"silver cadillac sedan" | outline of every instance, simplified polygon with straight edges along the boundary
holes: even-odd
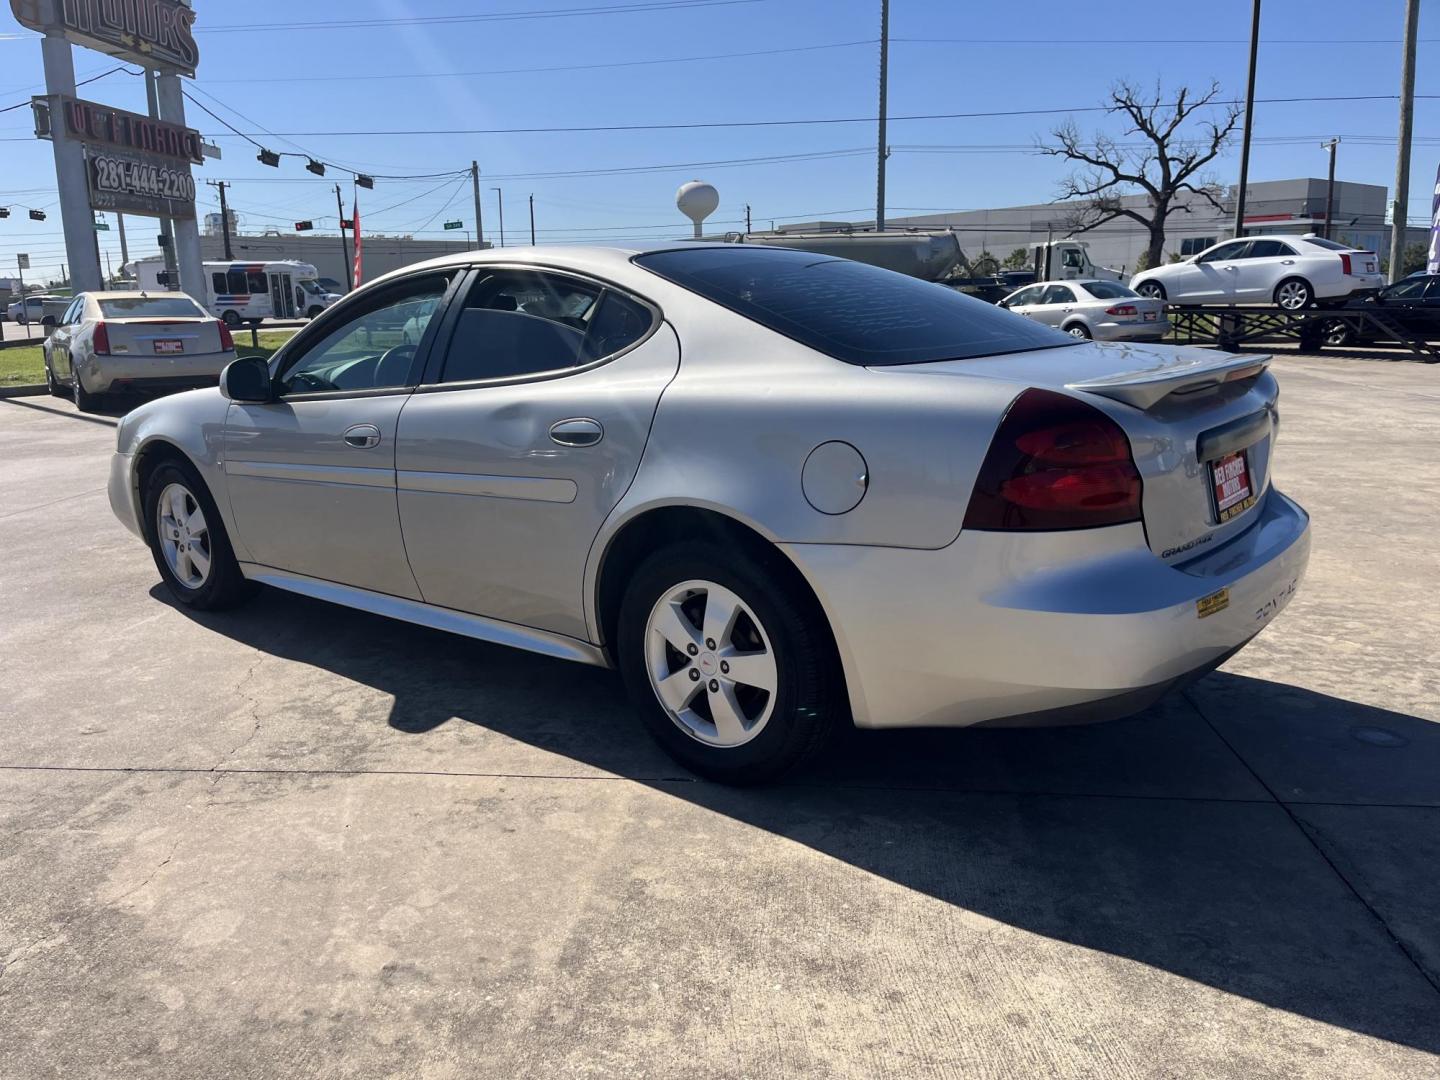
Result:
[[[621,670],[644,725],[686,767],[731,783],[763,782],[811,757],[840,726],[1069,724],[1130,714],[1225,660],[1269,624],[1295,594],[1309,557],[1308,515],[1271,485],[1279,390],[1266,358],[1187,348],[1087,342],[936,285],[843,259],[766,247],[681,243],[642,248],[536,248],[466,253],[405,268],[366,285],[313,321],[268,361],[235,360],[218,386],[148,403],[121,420],[108,493],[117,516],[152,548],[158,571],[179,604],[211,610],[244,601],[256,583],[547,655]]]

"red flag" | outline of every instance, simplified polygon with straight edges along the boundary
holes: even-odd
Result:
[[[354,246],[353,269],[353,284],[357,289],[362,283],[362,253],[361,218],[357,198],[352,203],[352,231]]]

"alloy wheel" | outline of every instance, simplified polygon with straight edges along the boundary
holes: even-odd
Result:
[[[1303,282],[1295,281],[1289,281],[1282,284],[1277,290],[1276,297],[1278,305],[1287,310],[1298,310],[1307,306],[1310,300],[1310,290]]]
[[[170,483],[163,489],[157,502],[156,517],[157,536],[166,565],[176,580],[188,589],[200,589],[209,578],[212,562],[211,541],[203,510],[191,492],[180,483]]]
[[[770,638],[754,611],[733,591],[706,580],[691,580],[673,586],[655,603],[647,621],[645,640],[646,670],[656,697],[673,722],[688,735],[707,746],[738,747],[757,737],[773,715],[778,684],[778,669]]]

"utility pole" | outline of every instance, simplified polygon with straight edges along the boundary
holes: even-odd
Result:
[[[347,286],[347,290],[353,290],[354,286],[350,256],[345,234],[345,218],[340,184],[336,184],[335,189],[339,222],[339,230],[342,243],[342,250]]]
[[[1328,239],[1333,239],[1332,226],[1332,220],[1334,200],[1334,182],[1336,163],[1336,153],[1340,137],[1333,137],[1328,142],[1320,143],[1321,147],[1329,150],[1329,159],[1326,194],[1325,221],[1323,236]]]
[[[1234,237],[1244,236],[1244,222],[1248,169],[1252,134],[1261,8],[1261,0],[1253,0],[1253,7],[1248,76],[1238,186],[1235,204]]]
[[[501,248],[505,247],[503,212],[503,193],[500,187],[491,187],[497,193],[497,197],[499,212],[499,239]]]
[[[749,204],[746,204],[745,209],[745,227],[746,235],[749,235],[751,231],[751,208]]]
[[[122,263],[122,274],[124,271],[124,266],[129,262],[127,241],[123,214],[117,212],[117,220],[120,248]]]
[[[1408,198],[1413,118],[1417,35],[1420,0],[1407,0],[1402,70],[1397,165],[1392,216],[1392,229],[1389,265],[1389,280],[1393,283],[1404,277],[1403,258],[1408,218]]]
[[[478,161],[472,160],[471,171],[472,186],[476,226],[477,248],[484,249],[483,224],[479,179]]]
[[[531,246],[535,246],[536,242],[534,207],[534,197],[532,192],[529,196],[530,241]]]
[[[233,260],[230,229],[226,196],[226,190],[228,183],[222,180],[206,180],[207,185],[218,188],[220,209],[222,221],[223,248],[225,260]]]
[[[888,63],[888,22],[889,0],[881,0],[881,16],[877,160],[876,232],[885,230],[885,194],[887,149],[886,142]]]

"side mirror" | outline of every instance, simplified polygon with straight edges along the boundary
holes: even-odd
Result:
[[[267,362],[259,357],[243,357],[230,362],[222,371],[219,382],[219,389],[223,396],[235,402],[263,403],[272,400],[272,388]]]

